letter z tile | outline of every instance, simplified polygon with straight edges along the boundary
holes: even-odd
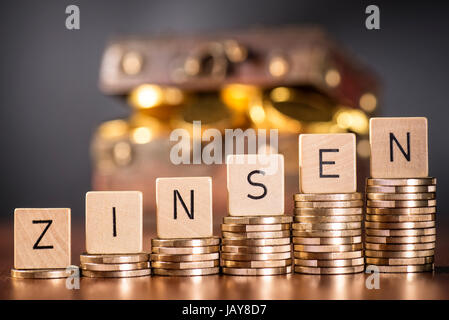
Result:
[[[69,208],[17,208],[14,213],[14,268],[19,269],[40,269],[67,268],[71,263],[71,214]]]

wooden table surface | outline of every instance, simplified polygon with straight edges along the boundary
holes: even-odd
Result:
[[[136,278],[112,279],[99,279],[81,278],[79,290],[67,290],[65,284],[65,279],[47,280],[29,280],[11,279],[10,270],[13,265],[13,227],[11,222],[2,222],[0,226],[0,299],[449,299],[449,219],[440,214],[437,224],[436,271],[432,273],[380,274],[380,289],[368,290],[364,284],[368,275],[363,273],[351,275],[330,275],[326,276],[293,274],[280,276],[250,277],[220,275],[200,277],[169,277],[155,276]],[[84,226],[80,223],[72,227],[72,263],[79,264],[79,255],[84,249]],[[148,250],[152,232],[145,232],[145,249]],[[214,234],[218,234],[219,227],[217,223]],[[146,230],[152,230],[146,226]]]

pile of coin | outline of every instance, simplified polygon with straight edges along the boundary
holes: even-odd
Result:
[[[182,239],[152,239],[152,252],[151,257],[153,272],[155,275],[174,276],[197,276],[219,274],[219,254],[220,238],[216,237],[210,237],[208,238]]]
[[[93,278],[117,278],[134,277],[147,276],[151,274],[149,258],[148,253],[126,254],[89,254],[85,253],[80,255],[80,264],[82,276]]]
[[[342,274],[362,272],[364,268],[362,234],[363,202],[361,193],[329,193],[325,194],[295,194],[294,222],[292,225],[295,272],[309,274]]]
[[[413,272],[432,271],[434,267],[434,252],[436,236],[435,220],[436,208],[436,178],[426,178],[396,179],[367,179],[366,194],[367,202],[365,252],[367,265],[376,265],[380,272]]]
[[[16,269],[12,268],[11,271],[11,277],[18,279],[51,279],[66,278],[71,275],[71,271],[67,269],[58,268],[52,269]]]
[[[228,216],[223,218],[222,231],[223,238],[222,242],[220,263],[224,274],[233,275],[255,276],[262,275],[277,275],[291,273],[292,266],[291,245],[291,228],[292,216],[279,215],[277,216]]]

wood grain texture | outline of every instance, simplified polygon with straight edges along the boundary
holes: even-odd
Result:
[[[227,177],[228,199],[228,211],[231,216],[251,216],[274,215],[280,215],[284,214],[284,159],[282,154],[273,154],[271,155],[229,155],[227,161]]]
[[[428,125],[427,118],[423,117],[407,117],[401,118],[370,118],[370,137],[371,155],[370,159],[371,165],[371,178],[401,178],[424,177],[428,177]]]
[[[131,253],[138,253],[143,251],[143,206],[142,193],[139,191],[91,191],[86,194],[86,252],[90,254],[108,254]]]
[[[159,238],[165,238],[169,239],[178,238],[194,238],[211,237],[213,234],[212,199],[212,179],[209,177],[181,177],[177,178],[156,178],[157,234]]]
[[[17,208],[14,213],[14,268],[19,269],[36,269],[59,268],[67,268],[71,263],[71,210],[68,208]]]
[[[345,193],[356,192],[357,187],[356,170],[356,138],[354,134],[350,133],[343,133],[339,134],[301,134],[299,137],[299,190],[303,193]]]

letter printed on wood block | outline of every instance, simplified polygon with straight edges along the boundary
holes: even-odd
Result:
[[[356,192],[357,187],[356,176],[356,141],[355,134],[351,133],[341,133],[337,134],[301,134],[299,137],[299,188],[301,193],[347,193]]]
[[[399,117],[397,118],[371,118],[370,120],[371,172],[371,178],[401,178],[424,177],[428,177],[428,125],[427,118],[423,117]]]
[[[157,217],[157,234],[159,238],[166,238],[170,239],[177,238],[192,238],[211,237],[213,233],[212,208],[212,179],[209,177],[179,177],[174,178],[160,178],[156,179],[156,195]]]
[[[132,253],[138,253],[143,251],[143,206],[142,193],[139,191],[91,191],[86,194],[86,251],[90,254],[109,254]]]
[[[69,208],[17,208],[14,213],[14,268],[19,269],[40,269],[67,268],[71,263],[71,213]]]
[[[284,159],[282,154],[257,154],[245,155],[239,154],[237,155],[229,155],[227,159],[227,177],[228,203],[229,215],[234,216],[284,215]]]

